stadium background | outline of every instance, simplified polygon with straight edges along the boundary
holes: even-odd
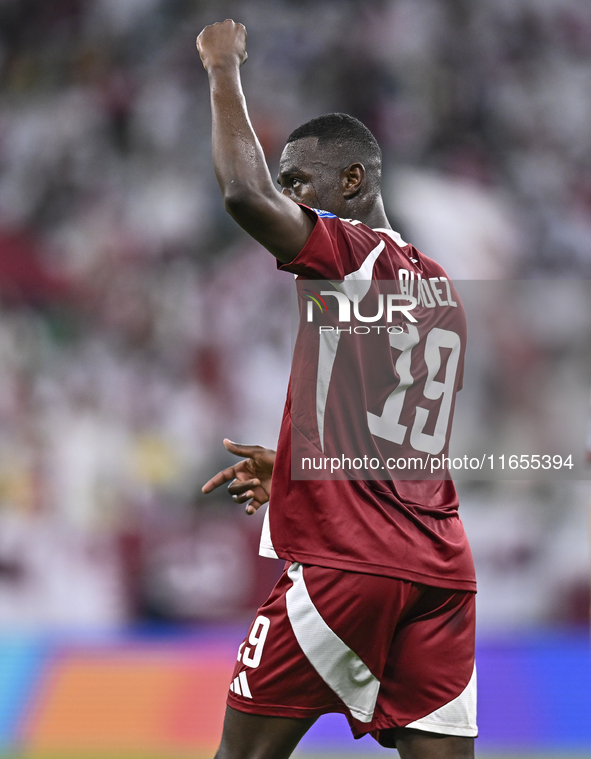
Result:
[[[221,438],[274,445],[289,371],[289,281],[223,212],[211,165],[207,81],[194,48],[194,37],[204,24],[230,16],[248,25],[250,58],[243,71],[252,118],[274,171],[286,134],[309,117],[335,110],[350,112],[371,126],[384,150],[386,199],[394,227],[459,279],[585,280],[591,276],[591,7],[586,0],[210,0],[0,0],[0,741],[0,753],[23,756],[149,758],[213,755],[231,666],[247,621],[279,572],[274,562],[256,557],[260,517],[248,518],[222,496],[202,498],[199,485],[226,462]],[[493,755],[591,755],[591,668],[588,649],[588,481],[463,483],[462,510],[479,573],[480,752]],[[573,397],[579,421],[588,417],[589,362],[571,366],[591,337],[588,303],[572,286],[579,319],[552,319],[552,330],[504,329],[494,350],[477,350],[468,422],[459,421],[459,439],[470,446],[483,430],[504,446],[519,443],[524,427],[544,436],[539,412]],[[354,745],[340,718],[320,720],[298,751],[300,756],[382,752],[368,739]]]

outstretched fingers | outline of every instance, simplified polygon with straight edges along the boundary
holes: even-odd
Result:
[[[221,471],[205,483],[201,489],[204,494],[210,493],[225,483],[229,482],[228,491],[234,501],[239,504],[247,504],[245,510],[247,514],[254,514],[260,506],[268,502],[270,494],[271,478],[276,452],[258,445],[244,445],[235,443],[227,439],[223,439],[224,446],[229,452],[245,457],[236,464]]]
[[[225,483],[236,479],[237,475],[236,466],[233,466],[221,471],[204,484],[201,491],[206,494],[211,492]]]
[[[255,455],[263,450],[262,446],[258,445],[252,445],[238,444],[226,438],[223,441],[224,447],[230,452],[236,455],[246,458],[251,458]]]

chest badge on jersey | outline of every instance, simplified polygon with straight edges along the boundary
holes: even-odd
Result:
[[[334,214],[330,212],[324,210],[313,208],[310,210],[313,210],[319,217],[324,218],[336,218],[338,217]]]

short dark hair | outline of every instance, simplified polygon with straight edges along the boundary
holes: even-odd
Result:
[[[359,120],[345,113],[330,113],[315,118],[296,128],[289,136],[287,140],[288,144],[297,140],[309,137],[317,137],[319,146],[330,143],[335,146],[345,159],[351,163],[355,161],[361,161],[367,170],[380,172],[382,156],[380,148],[376,139],[370,130]]]

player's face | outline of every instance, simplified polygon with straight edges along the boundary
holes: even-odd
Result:
[[[278,181],[284,194],[297,202],[342,216],[345,206],[341,189],[340,172],[329,152],[317,149],[318,138],[308,137],[287,144],[280,159]]]

